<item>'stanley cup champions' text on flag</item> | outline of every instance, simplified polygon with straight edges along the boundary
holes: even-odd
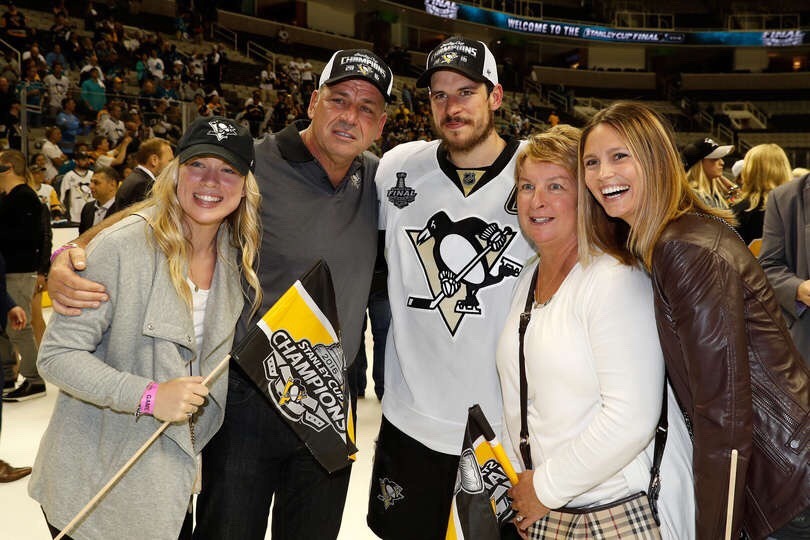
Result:
[[[319,261],[306,275],[292,285],[266,313],[250,333],[232,352],[232,357],[282,415],[322,466],[331,473],[348,465],[356,453],[354,423],[349,405],[346,382],[346,364],[339,336],[340,332],[333,286],[328,267],[324,261]]]
[[[518,480],[517,475],[502,446],[495,435],[481,408],[477,404],[469,408],[468,418],[448,525],[446,540],[500,540],[500,526],[513,519],[516,514],[512,508],[507,492]]]

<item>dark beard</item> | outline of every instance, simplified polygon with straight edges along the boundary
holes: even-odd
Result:
[[[440,126],[435,118],[431,118],[434,132],[437,137],[441,139],[443,144],[449,153],[465,153],[475,148],[488,138],[495,128],[494,111],[490,111],[487,121],[483,126],[481,132],[474,134],[469,140],[458,143],[452,142],[444,138]]]

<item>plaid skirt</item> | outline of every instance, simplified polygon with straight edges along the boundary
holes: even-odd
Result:
[[[552,510],[543,518],[534,523],[528,530],[530,540],[610,540],[621,539],[660,540],[661,536],[652,508],[646,493],[642,492],[605,505],[578,510],[572,509]]]

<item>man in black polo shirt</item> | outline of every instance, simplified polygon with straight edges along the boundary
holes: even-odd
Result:
[[[374,180],[378,159],[365,150],[380,136],[386,120],[385,105],[390,98],[393,76],[389,67],[372,52],[360,49],[337,51],[323,70],[318,90],[314,91],[308,106],[309,125],[294,124],[257,142],[255,171],[263,198],[261,217],[263,232],[258,273],[265,293],[259,315],[276,302],[286,289],[319,259],[324,259],[330,268],[335,288],[345,359],[353,360],[361,344],[362,325],[376,255],[377,225],[377,201]],[[335,539],[338,534],[349,481],[350,467],[330,475],[320,466],[293,431],[238,368],[230,369],[228,399],[223,427],[203,450],[203,491],[198,500],[196,540],[263,540],[270,506],[273,502],[272,535],[273,539]],[[106,299],[101,286],[70,274],[67,259],[84,268],[83,251],[72,248],[52,265],[49,290],[56,310],[66,314],[78,314],[78,308],[94,307]],[[237,342],[256,321],[247,306],[237,327]]]
[[[390,98],[392,74],[383,61],[365,49],[338,51],[324,69],[318,90],[313,93],[307,110],[311,122],[304,130],[296,123],[258,142],[256,149],[256,172],[263,198],[261,213],[263,231],[259,275],[265,292],[260,315],[274,303],[320,257],[328,262],[334,283],[345,358],[352,360],[361,344],[362,325],[376,255],[377,207],[374,180],[378,159],[366,150],[380,135],[386,119],[384,102]],[[264,539],[270,502],[274,499],[272,533],[274,539],[337,538],[349,482],[350,467],[328,475],[277,412],[269,408],[256,387],[237,369],[231,369],[224,425],[204,450],[203,492],[198,500],[196,539]],[[246,308],[237,329],[237,342],[256,321]]]

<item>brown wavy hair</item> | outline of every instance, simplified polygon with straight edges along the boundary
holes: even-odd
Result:
[[[587,254],[597,248],[609,252],[623,244],[649,271],[651,267],[653,249],[668,223],[689,212],[697,212],[733,221],[732,212],[711,207],[690,187],[668,122],[654,110],[640,103],[621,100],[596,113],[583,129],[579,147],[579,200],[578,225],[580,252]],[[616,130],[633,157],[644,189],[635,215],[640,216],[630,228],[624,221],[609,217],[585,185],[582,159],[585,143],[591,131],[599,124],[606,124]]]

